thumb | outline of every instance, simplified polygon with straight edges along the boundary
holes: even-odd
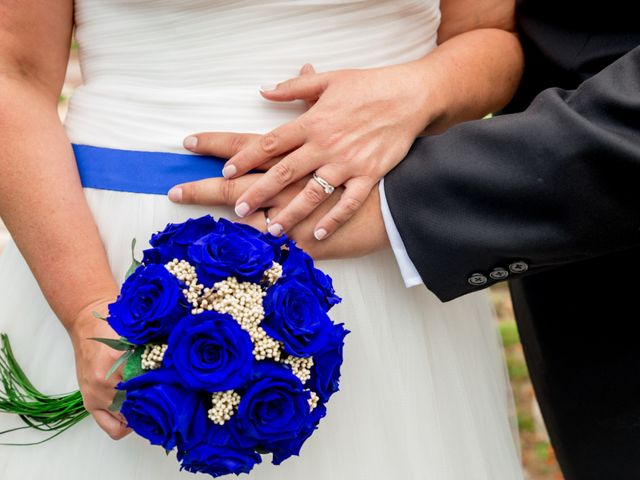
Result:
[[[315,69],[312,64],[306,63],[300,70],[299,75],[311,74],[315,74],[316,73]]]
[[[299,75],[301,76],[310,74],[314,74],[316,73],[315,69],[312,64],[306,63],[300,70]],[[305,102],[309,108],[313,106],[317,101],[317,99],[309,100],[309,99],[305,101]]]
[[[310,71],[298,77],[287,80],[276,85],[263,85],[260,90],[264,98],[274,101],[290,101],[297,100],[316,101],[328,86],[328,74],[319,74]]]
[[[111,413],[106,410],[96,410],[91,413],[99,427],[103,430],[114,440],[118,440],[129,434],[132,430],[127,427],[125,423],[115,418]]]

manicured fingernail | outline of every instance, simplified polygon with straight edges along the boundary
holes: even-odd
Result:
[[[269,92],[273,91],[277,89],[277,85],[276,85],[271,84],[261,85],[260,90],[263,92]]]
[[[183,191],[182,193],[182,188],[178,187],[174,187],[170,189],[168,193],[168,197],[171,201],[176,202],[180,202],[182,201],[182,197]]]
[[[223,177],[229,179],[227,178],[232,178],[237,173],[237,169],[236,166],[232,165],[226,165],[222,170]]]
[[[317,230],[314,233],[315,238],[320,241],[320,240],[324,239],[327,235],[327,231],[325,229],[321,228]]]
[[[198,141],[197,137],[193,136],[187,136],[183,141],[183,145],[185,149],[192,150],[196,148],[197,146]]]
[[[272,224],[268,227],[268,231],[271,235],[275,236],[279,236],[283,233],[283,229],[282,225],[275,223],[276,224]]]
[[[238,216],[242,218],[248,214],[250,210],[250,206],[245,202],[242,202],[235,207],[235,212]]]

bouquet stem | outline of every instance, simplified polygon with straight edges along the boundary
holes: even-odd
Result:
[[[47,395],[42,393],[33,385],[16,360],[12,350],[7,334],[0,334],[0,412],[19,415],[26,426],[0,431],[0,436],[22,429],[31,428],[45,432],[53,432],[53,434],[41,441],[30,443],[0,443],[4,445],[33,445],[43,443],[57,436],[81,421],[90,414],[84,408],[81,392],[77,391],[68,394],[56,395]]]

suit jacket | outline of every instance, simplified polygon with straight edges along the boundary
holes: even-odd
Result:
[[[640,46],[640,30],[633,1],[615,0],[604,2],[565,0],[520,0],[516,13],[525,55],[525,74],[517,95],[502,116],[458,125],[441,135],[417,139],[405,160],[384,179],[388,205],[408,252],[426,285],[444,302],[502,280],[521,277],[640,245]]]

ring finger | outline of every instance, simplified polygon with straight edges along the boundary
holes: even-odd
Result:
[[[311,153],[311,148],[305,145],[289,154],[264,173],[261,178],[248,188],[244,194],[239,198],[236,204],[235,211],[239,217],[243,217],[254,212],[257,209],[266,205],[268,201],[274,197],[289,185],[304,177],[310,171],[314,170],[318,162]]]
[[[307,217],[326,200],[331,196],[330,192],[326,191],[324,186],[316,179],[310,178],[303,189],[274,217],[272,217],[268,230],[272,235],[278,236],[290,229]],[[320,179],[325,181],[331,186],[335,188],[345,182],[348,178],[343,174],[334,166],[329,165],[318,170],[316,174]]]

